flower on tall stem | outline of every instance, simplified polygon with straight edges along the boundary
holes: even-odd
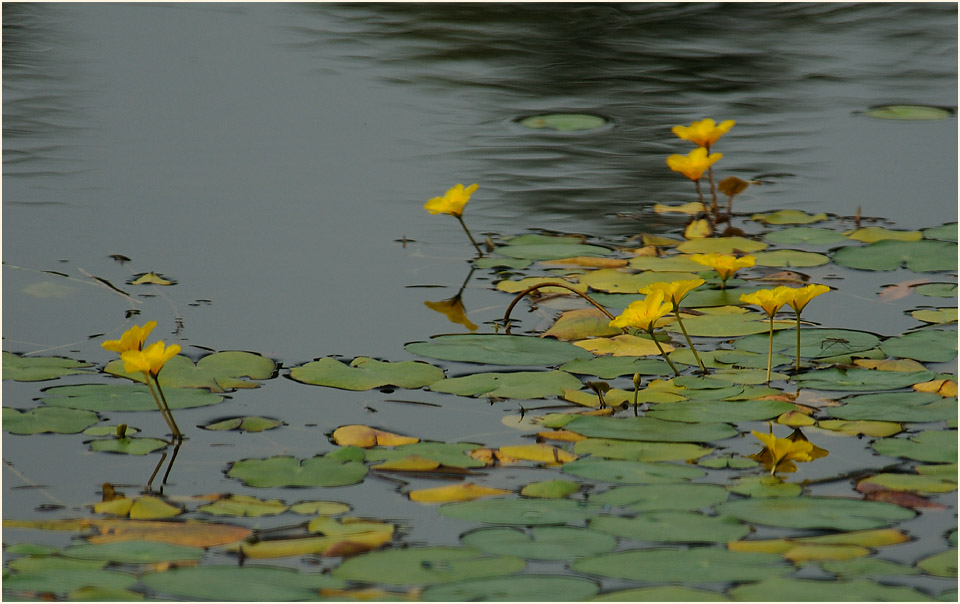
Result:
[[[788,302],[795,312],[796,316],[796,360],[795,373],[799,373],[800,369],[800,354],[801,338],[800,334],[801,326],[801,313],[805,306],[814,298],[831,290],[828,286],[817,284],[812,284],[801,288],[793,289],[793,296]]]
[[[684,175],[695,183],[700,203],[704,202],[703,196],[699,181],[704,173],[715,163],[723,157],[722,153],[709,154],[708,149],[704,147],[699,147],[686,155],[675,154],[668,157],[666,161],[669,168]]]
[[[476,183],[466,187],[462,184],[458,184],[447,190],[444,196],[434,197],[427,201],[424,208],[432,214],[447,214],[455,217],[460,223],[477,252],[479,256],[483,256],[483,252],[464,223],[462,216],[464,208],[471,196],[479,188]]]
[[[735,125],[735,120],[725,120],[718,124],[712,119],[708,119],[692,122],[690,126],[677,125],[672,128],[673,133],[681,139],[690,141],[709,152],[712,145]],[[712,167],[708,166],[707,172],[712,196],[712,204],[711,209],[715,223],[719,212],[717,196],[712,171]]]
[[[741,294],[740,301],[758,306],[768,315],[770,321],[768,355],[768,361],[766,375],[766,383],[769,384],[772,366],[774,319],[774,317],[781,308],[792,300],[795,289],[783,286],[770,289],[764,289],[748,294]]]
[[[677,376],[681,375],[661,346],[654,334],[655,323],[671,311],[673,307],[672,301],[664,301],[664,293],[658,290],[646,295],[644,299],[632,302],[621,314],[609,322],[610,326],[621,328],[629,328],[642,329],[648,333],[663,357]]]
[[[739,258],[732,255],[713,252],[706,254],[694,254],[690,256],[690,260],[711,268],[718,273],[721,280],[721,289],[725,289],[727,280],[735,274],[739,269],[753,267],[756,261],[755,257],[749,255],[745,255]]]
[[[692,280],[681,280],[670,282],[655,282],[639,289],[639,293],[644,294],[650,294],[656,291],[662,292],[665,299],[672,304],[676,319],[687,342],[700,368],[705,376],[708,372],[694,346],[682,321],[679,309],[679,305],[689,292],[706,282],[702,279],[696,279]]]
[[[157,325],[156,321],[149,321],[142,327],[135,325],[123,333],[120,340],[110,340],[104,341],[101,345],[104,349],[122,354],[127,351],[138,351],[142,349],[143,344],[150,333]]]

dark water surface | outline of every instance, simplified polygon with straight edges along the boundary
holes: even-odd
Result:
[[[458,329],[422,303],[452,296],[469,271],[470,250],[455,220],[425,213],[422,203],[458,182],[481,184],[465,215],[475,233],[512,235],[535,229],[584,233],[614,244],[640,232],[678,232],[684,222],[652,213],[653,203],[695,200],[693,186],[666,168],[665,156],[685,150],[669,129],[705,117],[738,121],[722,142],[724,174],[766,181],[737,200],[739,212],[789,209],[886,218],[897,229],[930,227],[957,220],[957,121],[877,121],[861,114],[873,104],[902,103],[957,106],[957,10],[954,4],[83,4],[3,4],[3,349],[65,355],[103,364],[112,357],[89,335],[120,335],[130,307],[159,322],[158,334],[196,356],[207,350],[253,350],[290,366],[328,355],[408,360],[403,343]],[[238,490],[238,483],[219,475],[227,460],[283,454],[305,457],[333,448],[322,434],[342,424],[371,422],[425,438],[503,444],[526,442],[483,400],[442,397],[425,391],[396,396],[443,403],[430,409],[383,401],[384,395],[311,388],[279,378],[268,383],[269,396],[240,393],[225,408],[177,413],[190,428],[224,414],[272,414],[291,424],[281,432],[240,439],[197,435],[175,470],[178,494]],[[75,436],[5,437],[4,516],[31,514],[38,504],[60,501],[70,509],[97,500],[100,482],[141,484],[155,461],[89,453],[66,464],[56,446],[76,450]],[[412,539],[453,544],[463,527],[401,497],[382,499],[383,484],[369,480],[341,491],[360,513],[406,519]],[[872,281],[862,296],[829,296],[803,316],[813,321],[895,335],[914,323],[898,309],[875,302]],[[521,127],[517,118],[552,112],[592,113],[610,120],[607,127],[584,133],[542,132]],[[501,317],[508,301],[479,270],[463,298],[478,325]],[[88,272],[140,295],[126,280],[149,270],[179,282],[133,303],[87,280]],[[4,405],[24,408],[37,396],[37,385],[3,382]],[[160,429],[162,420],[142,413],[133,421],[149,430]],[[512,487],[534,479],[519,468],[506,478]],[[900,556],[909,563],[925,549],[905,545]],[[844,463],[851,469],[870,464],[855,453]],[[254,491],[260,497],[291,497],[278,491]],[[909,271],[894,271],[889,283],[909,278]],[[45,489],[12,490],[34,481]],[[37,271],[59,271],[75,282]]]

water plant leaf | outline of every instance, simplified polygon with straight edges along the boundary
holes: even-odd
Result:
[[[98,544],[80,544],[69,546],[62,551],[62,556],[87,560],[97,560],[128,564],[145,564],[168,561],[200,560],[204,554],[203,548],[163,543],[133,540],[121,542]]]
[[[216,393],[245,388],[256,388],[261,384],[253,380],[268,380],[276,373],[276,362],[257,354],[243,351],[224,351],[205,356],[195,363],[184,355],[178,355],[168,360],[159,376],[160,385],[166,388],[201,388]],[[129,373],[125,371],[123,362],[119,359],[113,359],[103,370],[108,373],[140,382],[144,380],[142,372]]]
[[[735,456],[717,456],[698,460],[696,464],[705,467],[715,469],[740,469],[756,467],[759,464],[755,461],[748,458]]]
[[[726,237],[708,238],[689,240],[677,246],[677,250],[686,254],[703,253],[713,253],[731,254],[737,251],[747,253],[751,253],[763,250],[767,248],[769,244],[738,236]]]
[[[553,337],[557,339],[566,341],[582,339],[589,337],[599,336],[599,337],[616,335],[622,332],[619,328],[609,326],[610,319],[596,308],[579,309],[563,312],[553,325],[542,335],[546,337]]]
[[[257,517],[281,514],[287,510],[288,506],[278,499],[264,500],[252,496],[232,494],[206,505],[198,507],[196,511],[214,515],[244,517]]]
[[[860,228],[850,232],[844,233],[848,238],[867,243],[871,243],[883,240],[913,241],[917,241],[923,238],[923,234],[919,231],[915,231],[895,230],[877,226],[869,226]]]
[[[34,555],[9,561],[4,569],[5,577],[8,569],[23,573],[61,569],[75,569],[96,570],[104,568],[107,564],[108,560],[83,560],[63,557],[59,555]]]
[[[591,601],[634,602],[707,602],[730,601],[725,595],[719,592],[679,586],[659,586],[655,587],[646,587],[634,588],[604,593],[591,599]]]
[[[643,271],[650,271],[672,273],[672,272],[693,273],[697,273],[704,270],[704,266],[690,259],[689,255],[672,255],[670,256],[637,256],[629,260],[629,265],[631,268]]]
[[[591,519],[588,524],[589,528],[606,532],[622,537],[646,541],[692,543],[721,543],[742,538],[751,532],[750,526],[728,516],[706,516],[695,512],[683,511],[650,511],[632,518],[604,515]]]
[[[528,128],[537,129],[546,129],[564,132],[590,130],[598,128],[607,124],[607,120],[599,116],[587,114],[556,113],[530,116],[522,119],[517,123]]]
[[[930,283],[917,286],[915,289],[916,293],[924,296],[931,297],[956,298],[958,293],[958,288],[957,284],[951,283]]]
[[[96,411],[157,411],[157,403],[146,386],[126,384],[82,384],[67,386],[57,386],[45,389],[41,401],[52,407],[64,407]],[[184,409],[216,404],[224,400],[223,396],[201,389],[173,388],[164,388],[164,394],[171,409]]]
[[[576,443],[574,451],[580,455],[592,455],[609,459],[619,459],[654,462],[663,461],[693,460],[711,453],[713,449],[690,443],[673,443],[628,441],[593,438],[587,438]]]
[[[590,501],[594,503],[623,507],[636,512],[661,511],[693,511],[719,504],[727,500],[729,495],[728,491],[721,486],[708,484],[677,483],[679,484],[654,484],[639,486],[619,486],[591,496]]]
[[[458,484],[410,491],[408,495],[412,501],[423,503],[444,503],[460,501],[468,501],[493,496],[511,494],[509,490],[487,487],[468,482]]]
[[[531,261],[526,259],[504,258],[491,257],[486,257],[473,259],[473,265],[480,269],[507,268],[520,270],[524,269],[530,265]]]
[[[858,436],[862,435],[876,437],[885,437],[894,435],[904,430],[899,423],[891,422],[864,420],[822,420],[817,424],[820,428],[840,433],[851,436]]]
[[[830,262],[830,258],[825,255],[817,253],[798,250],[777,250],[768,252],[758,252],[754,254],[756,261],[756,265],[760,266],[777,267],[810,267],[821,266]]]
[[[955,222],[942,225],[938,227],[930,228],[923,231],[924,238],[929,239],[933,239],[956,242],[958,239],[958,223]]]
[[[868,579],[842,580],[825,581],[784,577],[775,577],[758,582],[736,586],[729,591],[734,600],[749,601],[795,601],[799,598],[808,601],[931,601],[927,595],[910,587],[883,585]]]
[[[903,266],[917,272],[957,271],[957,243],[930,240],[910,241],[882,240],[863,246],[848,246],[839,248],[833,255],[834,262],[845,267],[865,270],[882,271],[894,270]]]
[[[806,227],[800,226],[770,232],[764,235],[764,239],[772,243],[784,245],[794,245],[798,244],[817,245],[834,245],[848,240],[844,235],[832,229],[817,227]]]
[[[581,485],[575,481],[559,480],[536,482],[525,485],[521,490],[521,495],[525,497],[538,498],[557,499],[564,498],[579,491]]]
[[[596,376],[605,379],[612,379],[622,375],[632,375],[636,373],[643,375],[666,375],[670,372],[669,365],[663,360],[612,356],[574,360],[561,365],[560,370],[570,373]]]
[[[683,324],[690,336],[707,337],[723,337],[727,338],[757,334],[768,334],[770,327],[769,319],[764,314],[756,312],[746,312],[742,313],[716,314],[705,314],[700,316],[685,318]],[[774,320],[774,331],[794,327],[795,322]],[[680,326],[674,323],[666,327],[669,332],[681,332]]]
[[[260,432],[272,429],[284,425],[282,421],[274,419],[257,416],[245,416],[225,419],[198,426],[202,429],[216,431],[226,431],[235,430],[243,432]]]
[[[879,105],[871,107],[864,112],[866,116],[879,119],[900,120],[933,120],[946,119],[953,115],[953,111],[949,108],[925,105],[892,104],[890,105]]]
[[[619,268],[627,266],[629,262],[625,259],[583,256],[575,256],[573,257],[540,261],[541,265],[549,267],[576,267],[599,268]]]
[[[142,540],[205,548],[229,544],[246,538],[253,532],[249,528],[227,524],[191,521],[179,522],[145,520],[84,518],[82,519],[71,519],[31,521],[3,520],[3,526],[13,528],[28,528],[46,530],[61,530],[76,531],[89,528],[96,528],[99,533],[85,537],[92,543],[104,543],[133,540]]]
[[[753,421],[772,419],[788,411],[796,409],[794,405],[786,402],[770,400],[725,401],[713,400],[690,400],[667,405],[656,406],[648,411],[647,416],[658,419],[697,424],[703,422],[730,422]]]
[[[10,380],[26,382],[51,380],[62,376],[87,373],[92,364],[63,357],[26,357],[6,351],[2,351],[2,375],[4,380]]]
[[[365,357],[357,357],[348,365],[332,358],[326,357],[291,369],[290,374],[291,379],[304,383],[356,391],[368,390],[385,386],[394,386],[402,388],[422,388],[444,378],[443,370],[427,363],[417,361],[395,362],[385,362]]]
[[[13,573],[3,577],[3,591],[12,591],[42,593],[65,594],[84,587],[93,587],[107,589],[125,589],[137,583],[137,577],[131,574],[115,571],[84,569],[58,569],[53,568],[20,573]]]
[[[496,286],[498,290],[508,293],[518,293],[536,285],[553,282],[563,284],[574,290],[582,292],[586,292],[588,288],[585,284],[573,282],[566,279],[559,279],[555,277],[527,277],[519,280],[503,280],[498,282]],[[538,289],[537,292],[544,294],[556,294],[567,295],[572,292],[564,288],[552,286],[546,286]]]
[[[302,460],[289,456],[278,456],[260,459],[245,459],[231,463],[227,473],[228,477],[241,480],[246,486],[265,487],[315,486],[320,487],[342,486],[361,482],[367,473],[367,467],[362,463],[363,450],[353,447],[347,447],[325,454]]]
[[[90,411],[75,409],[45,406],[41,406],[25,411],[4,407],[2,413],[2,425],[4,430],[13,434],[28,434],[51,433],[69,434],[81,432],[99,421],[97,414]]]
[[[653,283],[663,281],[692,280],[697,278],[693,272],[669,272],[647,271],[640,273],[627,272],[620,269],[599,269],[588,273],[580,277],[579,284],[588,286],[592,289],[600,292],[637,294],[639,289]]]
[[[958,318],[958,309],[955,307],[951,308],[923,309],[912,311],[911,316],[926,323],[939,324],[943,324],[957,322]]]
[[[735,517],[747,522],[782,527],[801,529],[830,529],[848,531],[876,528],[912,518],[916,515],[913,511],[888,503],[831,497],[806,496],[802,497],[751,498],[725,502],[716,508],[718,513]]]
[[[858,489],[863,485],[898,491],[909,491],[923,493],[942,493],[955,491],[958,487],[955,475],[953,480],[945,479],[940,477],[909,474],[882,473],[865,478],[858,483]]]
[[[725,289],[698,289],[693,291],[684,299],[683,306],[689,308],[697,308],[714,307],[736,305],[741,304],[740,299],[740,295],[751,293],[757,291],[760,287],[735,285],[744,283],[735,279],[729,279],[727,285],[729,286]]]
[[[957,332],[951,331],[928,329],[918,331],[885,340],[880,347],[883,352],[891,356],[912,359],[925,362],[947,362],[953,360],[957,355],[958,345]]]
[[[577,416],[564,425],[568,429],[588,437],[638,441],[669,442],[690,442],[694,443],[711,442],[731,437],[737,434],[737,430],[725,423],[702,422],[691,424],[670,421],[649,417],[616,418],[589,416]]]
[[[926,557],[917,562],[917,567],[931,575],[941,577],[957,577],[958,571],[958,551],[956,547],[948,550]]]
[[[438,511],[443,516],[476,522],[510,525],[556,525],[581,523],[587,518],[602,512],[603,506],[566,499],[507,499],[499,498],[447,504],[442,505]]]
[[[900,457],[928,462],[956,463],[958,454],[957,437],[956,431],[945,431],[929,430],[912,435],[907,438],[885,438],[875,441],[872,446],[877,453],[893,457]]]
[[[316,515],[335,516],[350,511],[351,506],[345,503],[329,501],[306,501],[299,502],[290,506],[289,511],[297,514],[306,515]]]
[[[565,389],[563,396],[564,400],[580,405],[590,407],[600,407],[600,400],[598,394],[593,389],[581,390],[576,391],[571,389]],[[631,403],[633,399],[633,392],[629,392],[621,389],[612,388],[603,393],[603,399],[607,406],[612,407],[622,407],[624,404]]]
[[[957,401],[946,398],[934,393],[924,393],[918,392],[908,393],[898,392],[860,395],[842,399],[843,406],[825,408],[825,410],[830,416],[847,420],[870,420],[904,422],[921,422],[940,421],[957,417]]]
[[[956,397],[958,394],[958,381],[950,379],[936,379],[928,382],[924,382],[913,385],[913,389],[918,392],[935,393],[943,397]]]
[[[822,213],[816,214],[809,214],[799,210],[785,209],[769,213],[753,214],[749,219],[761,222],[765,224],[779,225],[790,224],[806,224],[823,221],[827,219],[827,215]]]
[[[153,438],[131,437],[119,438],[100,439],[91,441],[90,446],[93,451],[135,455],[145,455],[155,451],[163,449],[169,446],[169,442]]]
[[[846,369],[842,368],[831,368],[818,370],[798,376],[794,379],[805,388],[830,391],[872,391],[891,390],[906,387],[916,383],[928,380],[933,377],[933,373],[928,371],[916,372],[905,372],[883,371],[859,368]]]
[[[508,457],[519,460],[533,461],[543,463],[549,466],[560,465],[574,460],[579,457],[565,450],[551,445],[535,443],[522,445],[500,446],[499,451]]]
[[[346,582],[321,573],[301,573],[288,568],[247,565],[242,566],[232,565],[213,565],[181,568],[146,574],[140,579],[148,589],[159,594],[202,600],[243,601],[292,601],[316,599],[320,588],[342,588],[346,586]]]
[[[603,247],[572,242],[573,244],[556,243],[526,244],[519,245],[513,244],[495,248],[497,253],[511,258],[529,260],[553,260],[567,258],[574,256],[606,256],[612,254],[612,250]]]
[[[601,480],[607,482],[634,484],[651,484],[676,483],[701,477],[706,473],[694,467],[663,463],[656,463],[625,460],[609,460],[594,458],[584,458],[564,465],[562,471],[569,474],[592,480]]]
[[[475,549],[449,547],[412,547],[404,549],[387,550],[369,553],[347,559],[331,573],[334,578],[355,581],[374,582],[392,585],[427,585],[507,575],[518,572],[526,566],[522,558],[511,556],[489,556]],[[448,506],[465,506],[483,502],[466,502],[442,505],[441,511]]]
[[[653,209],[654,213],[663,214],[676,213],[688,215],[695,215],[705,211],[705,207],[703,203],[699,202],[689,202],[676,205],[671,205],[660,203],[654,204]]]
[[[404,347],[408,351],[423,357],[445,360],[500,365],[539,366],[559,365],[572,360],[593,358],[590,353],[569,343],[556,340],[526,336],[487,334],[453,334],[433,337],[430,341],[409,343]]]
[[[880,338],[868,332],[840,329],[827,329],[807,328],[801,330],[801,344],[800,353],[802,358],[819,358],[864,351],[876,347],[880,342]],[[735,343],[736,349],[762,354],[766,358],[769,342],[768,335],[762,334],[738,339]],[[791,330],[774,332],[773,350],[791,355],[796,354],[796,332]]]
[[[421,442],[417,443],[399,446],[392,449],[386,449],[376,448],[367,450],[365,456],[368,461],[394,461],[413,456],[429,459],[451,468],[476,468],[485,466],[484,462],[471,458],[469,453],[474,450],[480,448],[480,445],[467,443]]]
[[[396,446],[417,443],[420,439],[416,437],[408,437],[363,425],[348,425],[337,428],[332,435],[333,442],[341,446],[355,446],[365,448],[369,448],[377,446]]]
[[[581,381],[573,375],[562,371],[553,370],[551,371],[533,371],[506,373],[491,372],[444,379],[431,385],[431,391],[455,394],[461,396],[492,396],[502,398],[531,399],[561,396],[565,389],[578,389],[582,387]]]
[[[588,574],[646,582],[661,583],[665,582],[687,584],[726,582],[755,581],[768,577],[786,574],[792,571],[793,567],[785,563],[782,557],[773,554],[733,552],[712,547],[693,547],[688,549],[676,549],[656,548],[623,551],[577,560],[572,565],[573,570]]]
[[[727,486],[728,491],[755,498],[776,497],[798,497],[802,492],[802,487],[798,484],[785,482],[777,476],[748,476],[736,479],[733,483]]]
[[[548,601],[555,602],[564,601],[584,601],[589,599],[599,591],[599,585],[592,581],[582,578],[554,575],[519,575],[513,576],[471,580],[427,587],[422,594],[423,601],[465,602],[470,601]]]
[[[660,350],[652,339],[632,335],[625,334],[609,338],[598,338],[582,340],[573,343],[573,345],[589,351],[594,354],[599,355],[609,354],[615,356],[624,356],[635,357],[659,355]],[[675,348],[667,343],[660,343],[664,353],[671,353]]]

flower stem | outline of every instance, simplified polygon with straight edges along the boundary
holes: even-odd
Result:
[[[480,257],[483,257],[484,255],[481,249],[478,244],[473,237],[462,218],[462,216],[457,214],[453,214],[457,219],[460,223],[477,252]]]
[[[716,190],[711,165],[708,169],[708,179],[710,186],[712,197],[712,202],[711,211],[714,218],[714,222],[716,222],[719,216],[719,208]],[[709,154],[709,148],[708,151]]]
[[[771,374],[772,364],[773,344],[774,318],[774,314],[770,314],[770,327],[769,334],[768,357],[768,361],[766,375],[766,384],[769,385]]]
[[[175,438],[182,441],[183,436],[176,423],[156,376],[152,376],[155,383],[157,392],[159,393],[159,397],[162,402],[161,412],[164,413],[164,417],[167,421],[168,425],[171,429]]]
[[[800,357],[801,335],[800,331],[801,327],[800,314],[801,313],[797,312],[796,317],[796,358],[795,375],[800,373]]]
[[[608,317],[611,321],[616,318],[601,305],[587,295],[575,289],[568,284],[557,282],[544,282],[528,288],[517,294],[517,295],[507,308],[504,315],[503,322],[506,328],[506,333],[510,334],[509,320],[511,312],[515,305],[526,295],[534,291],[544,287],[559,287],[570,291],[580,296],[590,303]],[[623,332],[628,332],[624,327]]]
[[[667,362],[675,374],[678,378],[681,374],[680,373],[672,362],[667,355],[658,340],[656,338],[652,326],[647,330],[657,347],[663,357]]]
[[[707,376],[708,372],[699,356],[682,322],[678,306],[674,305],[675,316],[685,338],[703,374]]]
[[[704,200],[702,190],[700,185],[699,178],[698,180],[694,180],[700,203],[703,205],[704,204]]]

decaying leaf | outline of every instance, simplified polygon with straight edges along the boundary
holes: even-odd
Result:
[[[333,441],[340,446],[356,446],[364,448],[369,448],[377,446],[396,446],[420,442],[418,437],[408,437],[384,431],[364,425],[347,425],[336,429],[333,433]]]
[[[467,501],[491,496],[511,494],[512,491],[501,489],[486,487],[472,483],[463,483],[459,484],[410,491],[408,495],[412,501],[423,503],[444,503],[456,501]]]

